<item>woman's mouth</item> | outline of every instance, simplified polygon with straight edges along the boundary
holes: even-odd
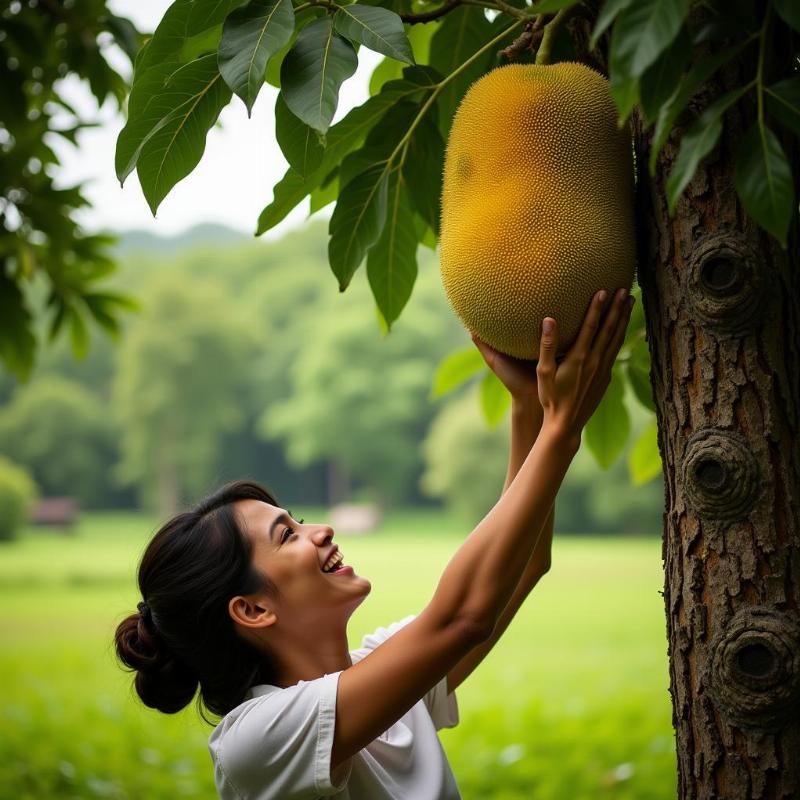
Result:
[[[336,575],[353,575],[354,571],[351,566],[347,566],[341,565],[337,569],[325,574]]]

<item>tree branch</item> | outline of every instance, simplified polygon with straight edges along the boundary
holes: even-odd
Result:
[[[538,15],[535,19],[526,23],[523,33],[507,47],[499,52],[499,55],[512,60],[516,59],[526,51],[534,52],[543,35],[542,29],[544,22],[544,15]]]
[[[539,65],[545,65],[550,63],[552,44],[556,34],[571,12],[571,8],[562,8],[547,24],[544,28],[543,34],[540,45],[537,52],[535,64]]]
[[[398,14],[404,23],[412,24],[429,22],[437,19],[445,15],[462,4],[462,0],[448,0],[440,7],[427,12]]]

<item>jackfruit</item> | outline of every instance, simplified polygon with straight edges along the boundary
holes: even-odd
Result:
[[[506,65],[490,71],[469,87],[454,116],[445,156],[440,231],[440,260],[443,285],[453,308],[467,329],[502,353],[525,359],[538,359],[541,322],[546,315],[556,318],[559,329],[559,353],[565,352],[577,335],[594,292],[632,286],[635,266],[634,190],[631,136],[628,127],[617,128],[617,112],[605,76],[580,63],[568,62],[549,65]]]

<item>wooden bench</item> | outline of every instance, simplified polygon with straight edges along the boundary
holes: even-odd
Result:
[[[43,499],[36,503],[29,516],[29,522],[34,525],[59,527],[67,533],[71,533],[78,518],[79,507],[77,501],[70,497],[53,497]]]

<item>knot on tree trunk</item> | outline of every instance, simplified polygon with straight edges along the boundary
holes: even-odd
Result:
[[[702,428],[693,434],[687,442],[682,465],[682,475],[687,503],[697,514],[716,520],[737,520],[746,516],[761,496],[764,489],[762,471],[753,452],[754,448],[740,433],[714,428]]]
[[[770,607],[758,606],[739,610],[714,639],[711,646],[710,679],[708,683],[715,706],[737,727],[772,731],[777,730],[800,713],[800,624],[797,618]]]
[[[694,316],[722,338],[738,337],[746,334],[762,324],[769,295],[766,289],[766,277],[763,262],[759,260],[758,252],[744,235],[736,231],[724,230],[702,236],[695,243],[688,265],[688,279],[685,283],[685,299]]]

